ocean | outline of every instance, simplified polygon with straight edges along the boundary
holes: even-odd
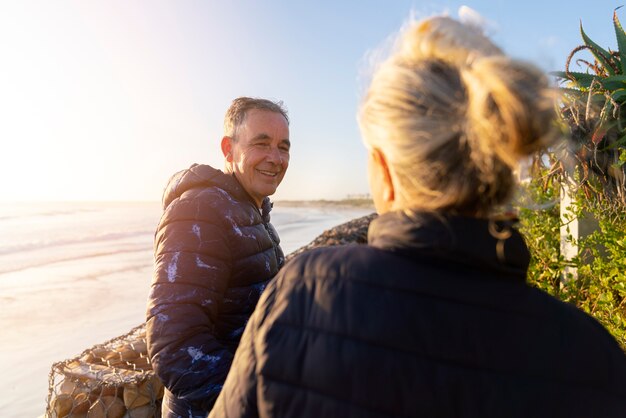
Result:
[[[83,203],[0,203],[0,370],[4,377],[0,379],[0,415],[5,418],[34,418],[44,414],[48,385],[48,375],[52,363],[76,356],[87,348],[122,334],[143,321],[152,272],[154,231],[161,214],[159,202],[87,202]],[[373,209],[310,206],[284,207],[277,204],[272,212],[272,222],[280,234],[283,251],[287,254],[308,243],[325,230],[354,218],[371,213]]]

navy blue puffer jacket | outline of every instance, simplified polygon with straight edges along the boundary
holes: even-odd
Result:
[[[155,265],[152,287],[148,302],[147,323],[148,351],[154,370],[167,389],[166,397],[172,409],[186,408],[184,416],[210,410],[224,382],[246,323],[267,283],[285,262],[277,234],[270,222],[269,213],[271,205],[266,197],[261,212],[234,177],[206,165],[194,165],[176,174],[170,180],[163,196],[164,211],[155,236]]]

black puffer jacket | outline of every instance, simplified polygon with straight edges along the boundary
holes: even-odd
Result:
[[[209,411],[221,389],[245,325],[269,279],[277,273],[284,261],[277,234],[270,222],[269,213],[271,206],[266,198],[261,213],[252,200],[234,177],[205,165],[193,165],[190,169],[179,172],[171,178],[163,197],[164,211],[155,236],[155,267],[151,293],[148,300],[147,327],[148,350],[155,371],[173,397],[197,409]]]
[[[399,213],[388,213],[376,219],[369,228],[369,245],[325,248],[305,253],[287,264],[267,288],[246,329],[225,386],[210,417],[498,417],[626,417],[626,357],[614,339],[595,320],[575,308],[525,284],[529,255],[520,234],[501,225],[478,219],[450,218],[443,220],[423,214],[412,217]]]

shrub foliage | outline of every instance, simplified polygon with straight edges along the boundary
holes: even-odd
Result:
[[[625,186],[626,150],[626,46],[626,35],[619,21],[616,8],[613,15],[613,25],[616,35],[618,50],[604,49],[591,40],[580,25],[580,31],[584,44],[574,49],[566,61],[565,70],[553,73],[560,82],[562,95],[558,108],[561,126],[571,143],[559,151],[553,150],[535,158],[530,182],[525,185],[523,194],[536,204],[534,209],[520,208],[521,227],[532,255],[529,277],[531,284],[577,306],[592,315],[604,325],[626,350],[626,190]],[[597,225],[593,232],[576,240],[567,227],[574,217],[592,219]],[[566,219],[561,219],[559,197],[567,176],[570,181],[573,201]],[[579,246],[578,256],[566,261],[560,251],[561,239]],[[574,61],[585,69],[580,72],[571,71],[572,60],[584,51],[589,52],[593,58],[589,60],[579,58]],[[562,239],[560,229],[563,224],[567,229]],[[568,274],[574,268],[576,275]]]

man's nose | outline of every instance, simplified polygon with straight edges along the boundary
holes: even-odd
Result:
[[[266,159],[267,157],[268,162],[270,162],[276,164],[282,164],[282,156],[279,149],[277,148],[271,148],[268,153]]]

